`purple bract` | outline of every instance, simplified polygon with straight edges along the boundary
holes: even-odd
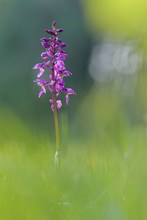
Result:
[[[56,29],[56,22],[52,22],[52,28],[51,30],[47,29],[44,31],[50,35],[49,39],[45,37],[41,38],[41,43],[42,45],[45,49],[45,51],[41,53],[41,57],[43,61],[42,63],[39,63],[34,66],[33,69],[39,69],[39,73],[37,75],[37,79],[33,82],[35,82],[41,87],[41,91],[39,93],[39,98],[48,90],[50,91],[52,95],[52,99],[49,100],[49,103],[51,103],[51,108],[54,112],[54,107],[56,107],[56,109],[60,109],[62,107],[62,103],[60,99],[57,100],[57,96],[58,98],[61,93],[65,93],[65,100],[67,105],[68,105],[69,99],[69,95],[76,95],[76,93],[73,89],[69,88],[65,88],[65,86],[64,77],[72,75],[72,73],[67,70],[64,62],[65,58],[66,60],[67,54],[63,49],[67,45],[61,41],[58,36],[58,32],[59,33],[63,32],[63,29]],[[48,81],[44,80],[46,79],[41,78],[45,72],[45,69],[48,69]]]

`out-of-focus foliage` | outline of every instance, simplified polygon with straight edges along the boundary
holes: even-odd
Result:
[[[85,11],[87,15],[87,20],[92,30],[96,32],[101,31],[103,31],[113,35],[114,37],[117,36],[134,37],[140,39],[140,38],[144,38],[144,40],[147,36],[146,24],[147,22],[147,13],[146,15],[147,8],[147,4],[146,0],[102,0],[104,1],[96,0],[83,0],[83,5],[85,9]]]
[[[91,75],[96,81],[98,86],[104,85],[104,90],[115,90],[118,95],[118,104],[120,99],[124,99],[120,107],[120,113],[124,108],[127,115],[127,119],[133,123],[146,123],[147,102],[146,93],[147,78],[146,75],[147,68],[146,63],[147,51],[147,31],[146,27],[147,19],[147,2],[144,0],[117,0],[119,1],[111,0],[90,0],[92,1],[83,0],[82,3],[85,14],[85,18],[89,27],[89,29],[98,40],[100,35],[102,42],[98,42],[92,53],[89,71]],[[95,99],[94,103],[98,105],[98,100]],[[106,99],[110,98],[109,94],[107,94]],[[100,106],[105,99],[100,101]],[[99,112],[98,107],[94,108]],[[99,93],[99,90],[95,91]],[[123,114],[122,119],[123,121]]]
[[[29,220],[68,219],[72,220],[91,219],[116,220],[120,219],[125,220],[139,220],[137,219],[146,220],[147,216],[146,205],[147,192],[146,183],[147,185],[146,170],[147,162],[146,158],[147,148],[146,150],[147,141],[145,128],[142,126],[136,126],[131,129],[124,116],[124,122],[120,125],[115,121],[119,121],[118,116],[124,114],[122,110],[115,118],[115,112],[119,105],[114,101],[118,99],[114,97],[108,101],[104,100],[99,94],[98,101],[103,100],[99,115],[95,112],[90,115],[90,106],[87,121],[89,128],[89,137],[81,140],[75,139],[70,139],[68,149],[63,148],[61,158],[61,173],[54,177],[53,157],[53,146],[46,136],[42,138],[33,134],[20,119],[12,114],[6,117],[0,117],[0,131],[7,131],[5,132],[0,132],[0,210],[0,219],[5,220],[17,220],[15,219]],[[93,130],[97,131],[97,125],[99,122],[99,127],[106,129],[101,129],[101,139],[98,133],[97,138],[92,136]],[[95,125],[88,124],[95,119]],[[83,118],[79,118],[79,123],[83,122]],[[108,109],[102,112],[102,107]],[[8,124],[3,124],[4,120]],[[109,128],[113,129],[110,132]]]

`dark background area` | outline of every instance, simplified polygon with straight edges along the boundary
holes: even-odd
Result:
[[[92,45],[92,37],[85,23],[83,16],[83,12],[79,1],[70,1],[64,0],[61,2],[55,0],[45,1],[28,1],[10,0],[8,1],[0,1],[0,25],[1,29],[0,40],[0,61],[1,65],[0,96],[0,105],[10,109],[28,122],[43,124],[48,116],[49,118],[51,113],[48,101],[50,95],[45,96],[38,100],[38,87],[33,82],[36,76],[36,72],[32,70],[34,64],[41,61],[40,55],[43,49],[40,43],[40,38],[47,35],[44,31],[45,28],[49,28],[55,19],[58,27],[62,27],[64,31],[61,37],[63,41],[67,43],[68,47],[66,51],[68,52],[68,57],[66,63],[67,67],[73,74],[73,76],[67,80],[68,87],[73,87],[78,93],[78,97],[71,97],[68,112],[74,114],[80,102],[88,92],[88,91],[92,84],[92,80],[88,73],[88,62]],[[67,107],[63,109],[67,112]]]

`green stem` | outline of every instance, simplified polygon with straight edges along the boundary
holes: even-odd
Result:
[[[60,132],[58,118],[57,106],[56,101],[56,97],[54,92],[53,91],[52,96],[54,109],[54,113],[53,111],[54,117],[55,130],[56,140],[56,151],[60,151],[61,146],[60,145]]]
[[[60,141],[60,131],[59,126],[58,115],[57,106],[56,99],[56,95],[54,91],[52,94],[52,95],[54,110],[53,115],[54,113],[54,122],[55,128],[56,144],[56,149],[54,161],[54,174],[57,175],[55,174],[59,173],[60,167],[60,148],[61,150]]]

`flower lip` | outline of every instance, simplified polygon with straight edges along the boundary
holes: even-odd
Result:
[[[60,109],[62,107],[62,103],[61,100],[58,100],[56,101],[57,105],[57,109]]]
[[[39,99],[45,92],[46,94],[46,90],[43,86],[42,88],[38,95]]]
[[[68,105],[69,101],[69,96],[67,94],[65,97],[66,105]]]
[[[62,101],[60,100],[56,100],[57,107],[58,111],[62,106]],[[53,112],[54,110],[53,99],[50,99],[49,102],[52,103],[51,108]]]
[[[37,78],[40,78],[43,74],[45,70],[42,68],[40,68],[40,72],[37,74]]]

